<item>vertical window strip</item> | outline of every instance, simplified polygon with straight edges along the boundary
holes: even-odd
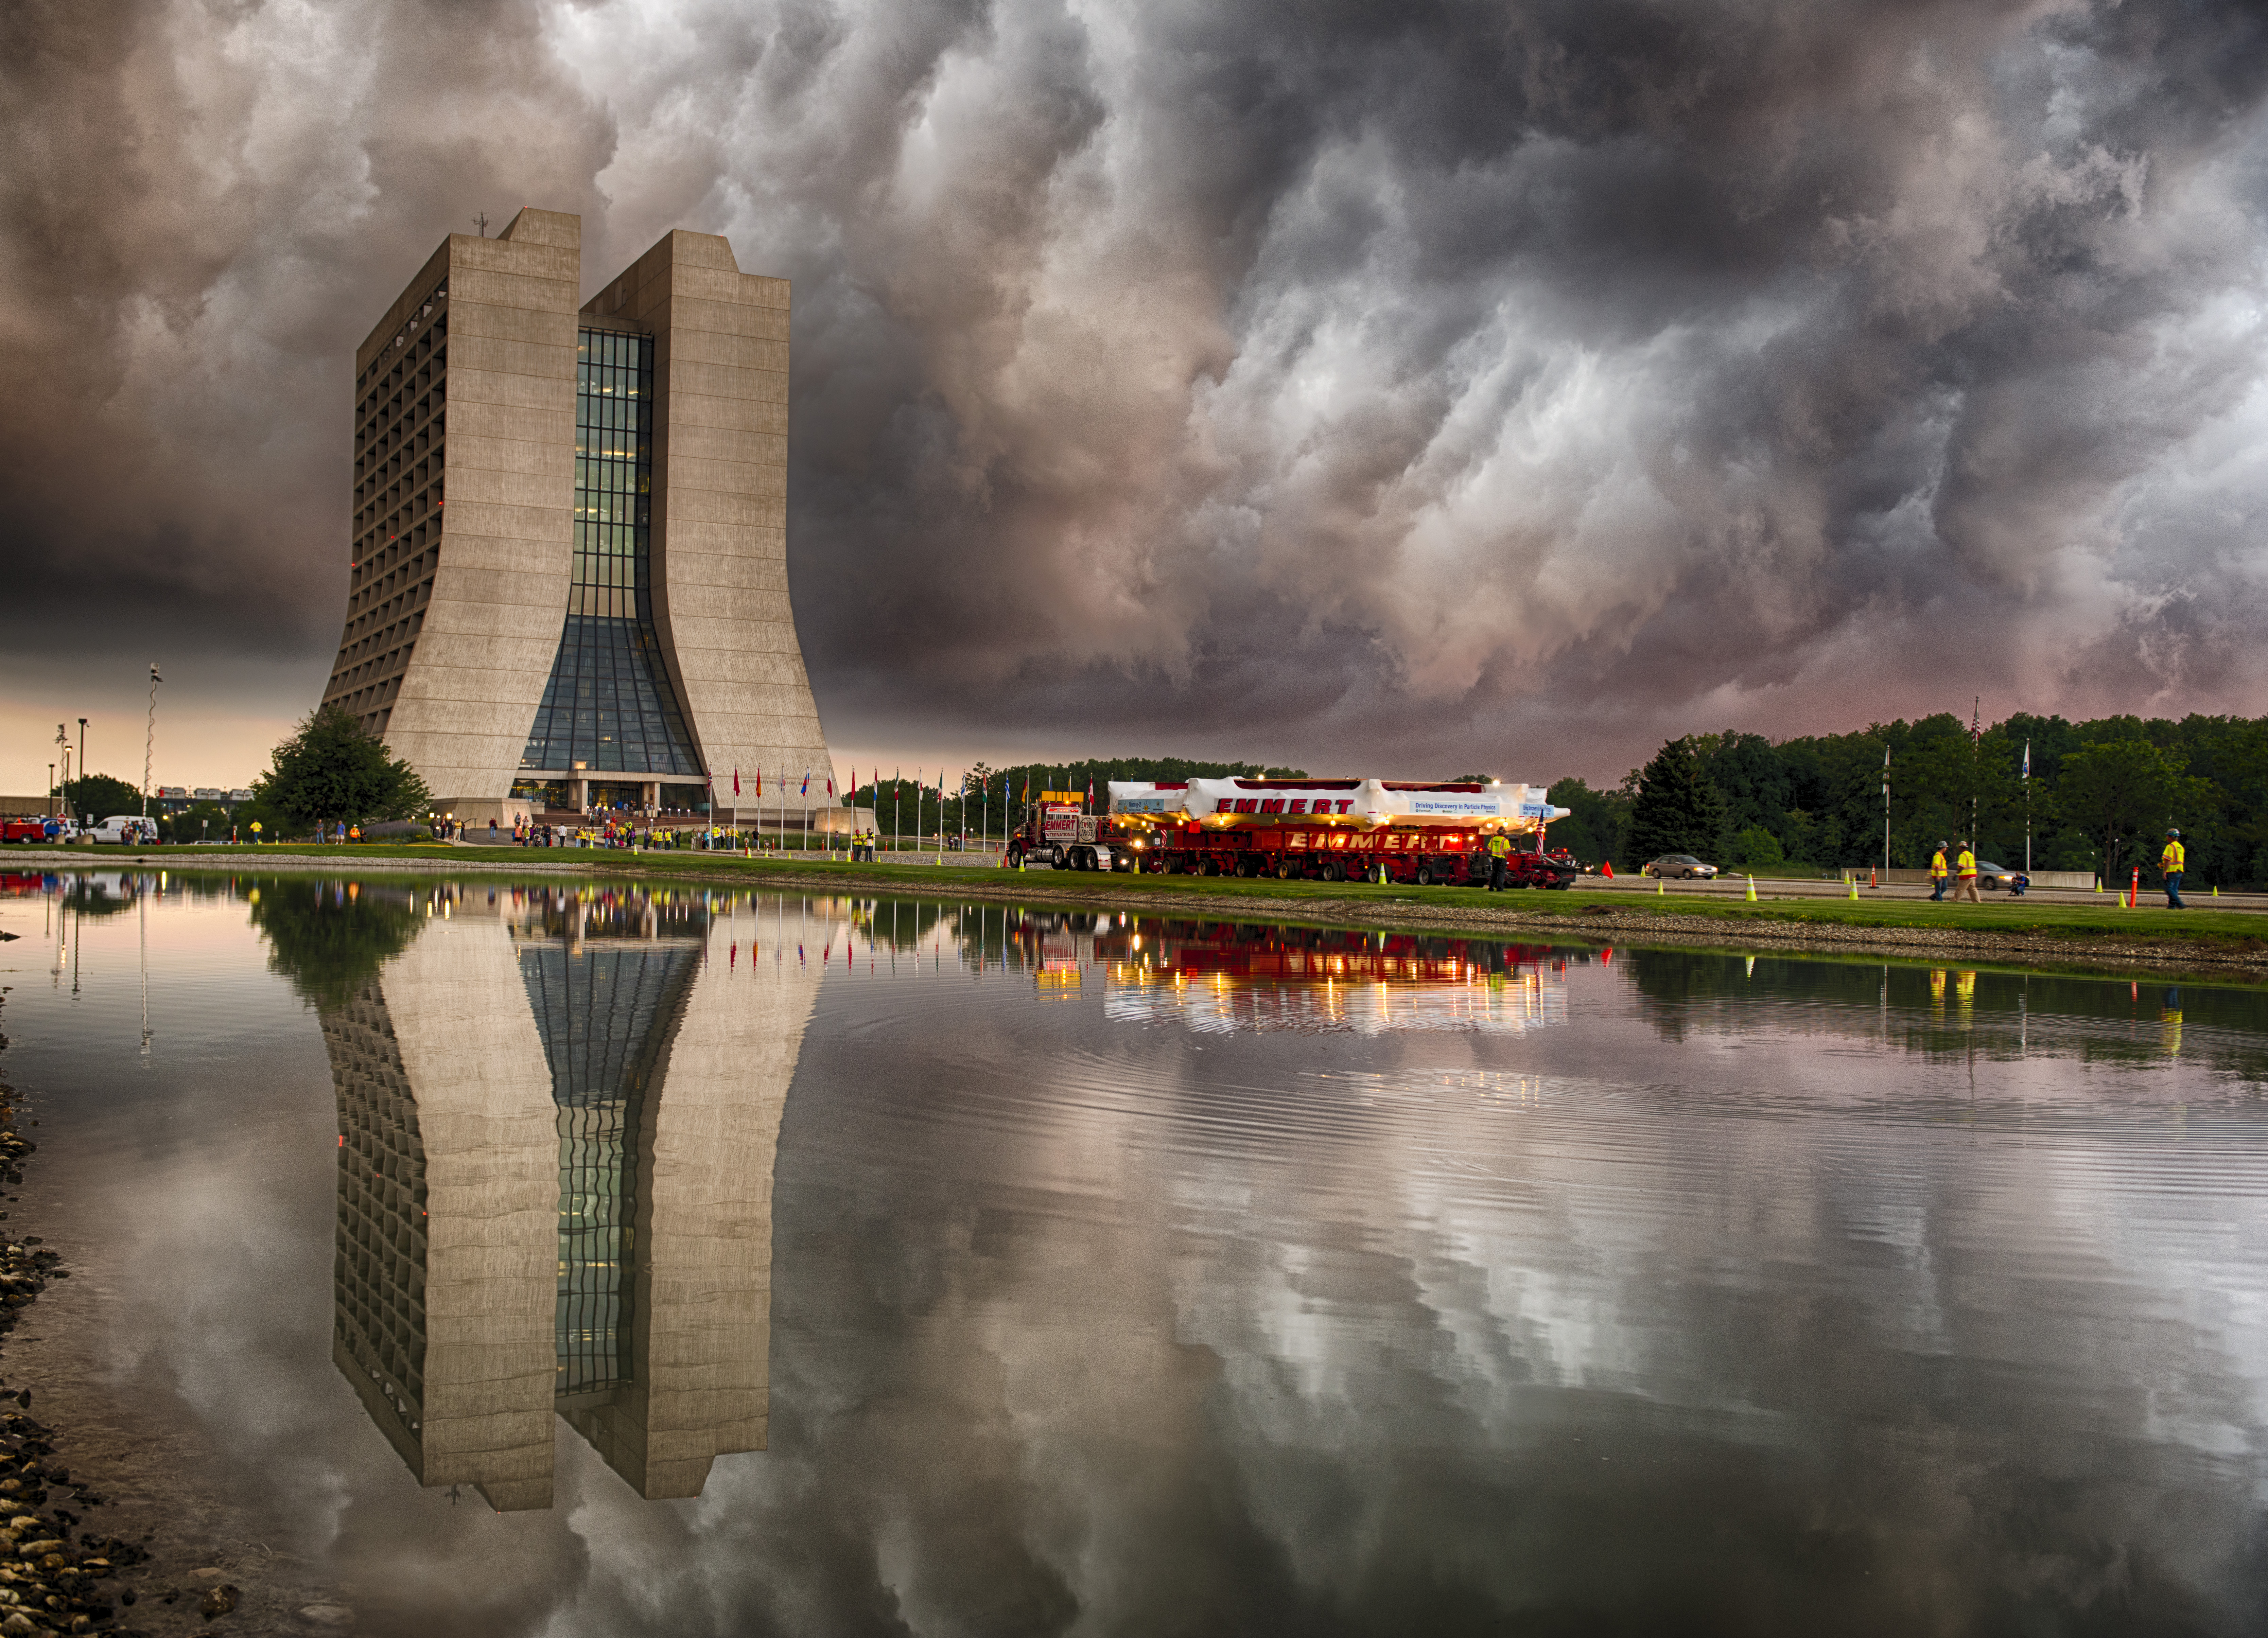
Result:
[[[580,760],[593,772],[636,772],[699,776],[681,710],[667,679],[652,619],[645,497],[651,493],[651,437],[648,424],[653,349],[651,338],[615,332],[584,332],[579,338],[575,550],[569,614],[555,669],[556,687],[549,687],[521,763],[525,768],[564,773]]]

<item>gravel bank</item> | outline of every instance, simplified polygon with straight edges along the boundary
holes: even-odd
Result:
[[[107,1499],[75,1484],[57,1450],[62,1434],[32,1417],[33,1390],[11,1386],[0,1377],[0,1634],[135,1631],[116,1623],[136,1600],[133,1591],[120,1592],[114,1578],[147,1557],[144,1546],[86,1526],[87,1513],[103,1507]],[[14,1329],[26,1311],[54,1282],[70,1278],[58,1254],[45,1248],[39,1236],[0,1241],[0,1337]],[[21,1166],[36,1146],[16,1130],[16,1097],[12,1088],[0,1082],[0,1182],[13,1186],[22,1182]]]

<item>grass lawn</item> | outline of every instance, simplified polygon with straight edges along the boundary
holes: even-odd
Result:
[[[1495,895],[1478,889],[1173,876],[1035,871],[1023,874],[1018,885],[1035,900],[1064,902],[1155,894],[1221,900],[1225,917],[1257,904],[1279,905],[1291,914],[1302,901],[1361,902],[1386,907],[1418,922],[1435,909],[1500,910],[1533,916],[1577,917],[1595,904],[1627,918],[1659,914],[1722,921],[1730,935],[1744,923],[1821,922],[1862,928],[1943,927],[2096,942],[2175,941],[2239,951],[2268,948],[2268,916],[2259,912],[2143,906],[2129,911],[2113,896],[2079,905],[2014,900],[1969,907],[1914,899],[1767,899],[1756,901],[1668,890],[1663,893],[1530,890]],[[90,864],[132,858],[175,870],[244,870],[280,856],[320,857],[350,871],[358,860],[400,859],[430,863],[438,872],[467,873],[496,863],[573,865],[593,877],[727,878],[755,885],[771,876],[827,879],[848,891],[902,890],[932,895],[964,885],[1003,886],[1008,873],[998,868],[784,860],[693,851],[648,852],[375,844],[345,846],[274,844],[254,848],[98,847],[72,852]]]

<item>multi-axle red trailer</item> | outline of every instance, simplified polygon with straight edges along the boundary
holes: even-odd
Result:
[[[1479,885],[1490,878],[1491,837],[1508,838],[1507,885],[1565,888],[1580,868],[1568,854],[1544,848],[1544,826],[1568,811],[1553,807],[1532,787],[1496,782],[1432,783],[1357,780],[1229,779],[1111,783],[1108,814],[1086,816],[1071,805],[1041,809],[1011,841],[1007,863],[1045,862],[1061,868],[1440,885]]]

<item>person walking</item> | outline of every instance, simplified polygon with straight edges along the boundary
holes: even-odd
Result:
[[[1955,867],[1959,884],[1955,897],[1955,902],[1966,901],[1981,905],[1982,900],[1978,891],[1977,861],[1970,844],[1965,841],[1961,846]]]
[[[1948,857],[1949,844],[1942,839],[1937,845],[1930,866],[1933,889],[1931,898],[1931,902],[1942,902],[1948,873]]]
[[[2166,844],[2161,855],[2161,865],[2169,908],[2179,909],[2187,907],[2179,892],[2185,867],[2185,851],[2178,829],[2169,829]]]
[[[1511,843],[1508,837],[1499,832],[1491,836],[1486,845],[1490,858],[1488,890],[1493,892],[1503,891],[1506,886]]]

